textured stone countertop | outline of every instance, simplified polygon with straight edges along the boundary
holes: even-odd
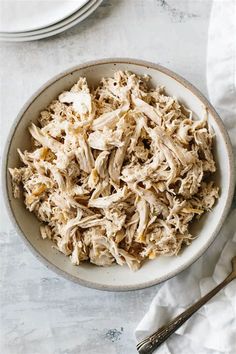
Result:
[[[140,58],[160,63],[182,75],[206,94],[205,71],[207,36],[211,0],[104,0],[101,6],[87,19],[75,27],[57,36],[39,41],[23,43],[2,43],[0,52],[1,88],[1,150],[4,145],[8,131],[17,113],[23,104],[36,89],[52,76],[69,67],[89,60],[112,56]],[[0,266],[0,353],[5,354],[129,354],[136,353],[135,346],[134,329],[145,313],[154,295],[158,290],[158,286],[143,290],[123,293],[110,293],[84,288],[59,277],[35,259],[14,230],[1,203]]]

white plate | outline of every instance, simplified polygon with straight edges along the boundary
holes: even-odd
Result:
[[[188,82],[176,74],[158,65],[138,60],[115,58],[86,63],[66,71],[50,80],[33,95],[21,110],[10,133],[4,155],[3,170],[3,194],[10,217],[18,232],[32,251],[45,265],[61,275],[82,285],[107,290],[132,290],[147,287],[168,279],[177,274],[197,260],[206,250],[214,240],[230,208],[234,189],[234,163],[232,149],[228,135],[221,120],[214,109],[203,95]],[[40,235],[39,228],[40,224],[35,215],[26,210],[22,199],[13,199],[10,177],[8,171],[8,167],[20,166],[20,161],[16,151],[18,147],[23,151],[32,147],[28,129],[30,122],[37,122],[39,113],[54,99],[63,91],[68,89],[82,76],[86,77],[90,86],[96,86],[103,76],[112,76],[116,70],[128,70],[141,75],[148,74],[152,78],[151,83],[154,87],[158,85],[165,86],[167,93],[178,98],[180,102],[191,109],[198,116],[202,116],[204,111],[207,106],[209,123],[215,134],[215,149],[214,154],[216,161],[217,171],[214,175],[215,181],[220,188],[220,197],[211,212],[207,213],[193,224],[191,231],[195,238],[191,244],[181,251],[179,255],[171,257],[161,256],[151,261],[146,261],[139,271],[131,272],[126,265],[122,267],[115,264],[109,267],[100,267],[87,263],[82,263],[77,267],[72,265],[70,259],[52,247],[50,240],[43,240]]]
[[[40,29],[32,31],[23,32],[15,33],[4,33],[0,32],[0,37],[7,38],[32,37],[31,36],[39,35],[41,34],[50,32],[63,27],[68,24],[75,20],[89,10],[97,1],[98,0],[91,0],[88,2],[81,8],[70,16],[59,22],[50,26]]]
[[[0,30],[2,32],[11,32],[9,33],[30,31],[46,27],[58,22],[69,16],[75,12],[80,8],[86,4],[89,0],[0,0],[1,13]]]
[[[83,7],[82,15],[79,11],[78,16],[72,17],[74,18],[72,21],[68,22],[66,20],[66,24],[64,24],[60,27],[53,29],[55,30],[51,30],[50,31],[50,27],[48,27],[49,31],[48,31],[44,33],[40,33],[35,35],[23,36],[12,36],[0,35],[0,40],[2,41],[15,42],[30,41],[37,40],[53,36],[62,32],[76,25],[82,21],[95,11],[97,7],[101,4],[103,0],[95,0],[92,6],[88,6],[91,4],[84,5],[89,7],[88,8],[85,12]]]

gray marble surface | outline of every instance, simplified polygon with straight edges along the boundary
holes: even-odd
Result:
[[[1,96],[1,151],[4,146],[9,129],[18,111],[31,94],[42,84],[54,75],[65,69],[88,60],[113,56],[141,58],[162,64],[182,75],[206,94],[205,72],[207,37],[211,0],[104,0],[101,6],[88,18],[77,26],[57,36],[39,41],[23,43],[2,43],[0,48]],[[151,300],[158,290],[158,286],[143,290],[123,293],[111,293],[87,289],[72,283],[54,274],[33,257],[14,230],[6,214],[1,199],[0,245],[0,354],[104,354],[129,354],[136,353],[135,346],[134,329],[147,310]]]

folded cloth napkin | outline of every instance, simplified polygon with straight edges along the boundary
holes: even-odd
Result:
[[[231,269],[231,259],[236,253],[236,209],[234,204],[230,213],[215,242],[200,259],[184,272],[164,283],[153,300],[148,311],[136,329],[135,334],[138,341],[152,333],[184,310],[214,287],[228,275]],[[211,13],[208,42],[207,75],[208,88],[210,100],[219,112],[227,127],[236,152],[236,41],[234,37],[236,32],[236,0],[214,0]],[[233,281],[201,309],[181,327],[161,346],[155,351],[159,354],[236,354],[236,281]]]

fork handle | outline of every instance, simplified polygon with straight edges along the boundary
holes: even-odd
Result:
[[[166,325],[157,330],[156,332],[146,338],[137,345],[137,349],[140,354],[151,354],[157,348],[173,333],[184,323],[200,308],[229,283],[235,278],[235,274],[231,273],[223,281],[212,290],[201,298],[195,303],[190,307],[182,313],[176,317]]]

